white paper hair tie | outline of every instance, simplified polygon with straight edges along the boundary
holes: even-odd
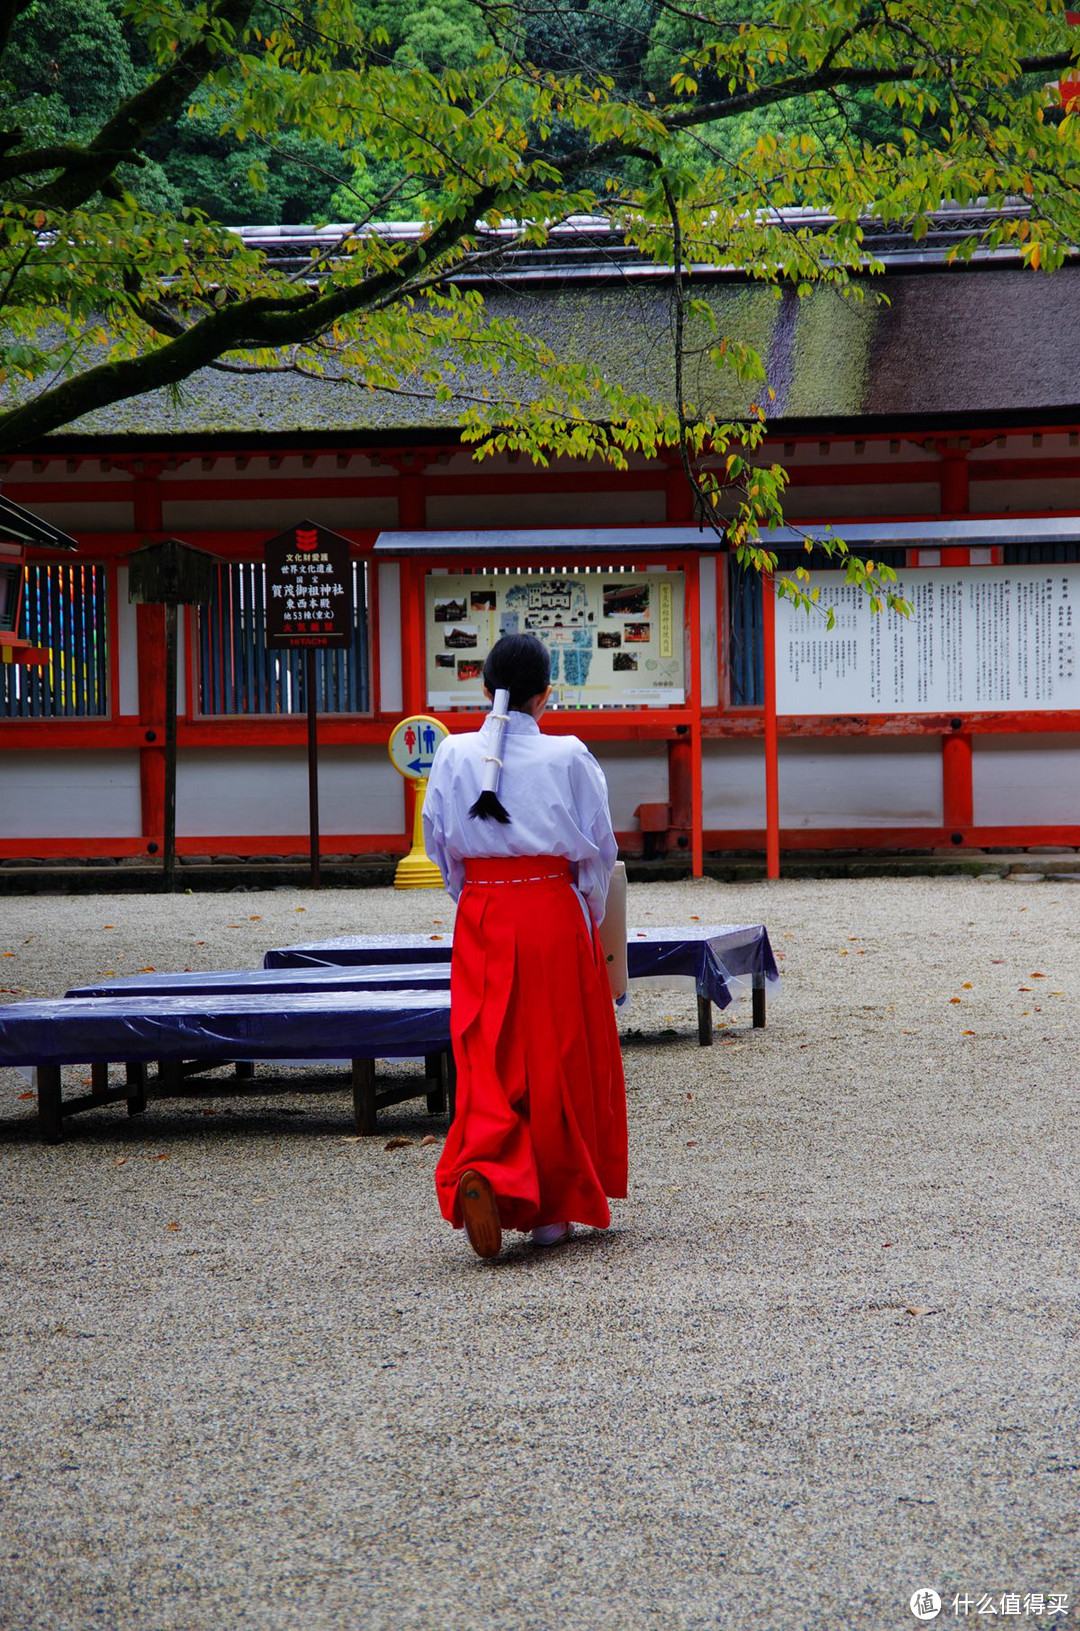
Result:
[[[485,756],[484,791],[498,794],[499,774],[503,767],[502,750],[506,728],[509,721],[509,689],[500,688],[496,690],[488,717],[492,727],[491,753]]]

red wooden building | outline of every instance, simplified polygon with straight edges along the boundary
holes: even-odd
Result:
[[[769,634],[758,583],[745,580],[712,536],[699,532],[677,464],[639,459],[625,473],[561,459],[546,471],[509,456],[478,463],[460,442],[451,407],[282,376],[253,380],[212,373],[193,379],[180,406],[149,396],[96,414],[0,465],[4,494],[78,539],[76,559],[29,550],[21,632],[52,655],[45,667],[0,669],[0,857],[154,855],[163,841],[163,609],[128,605],[126,558],[143,543],[175,535],[219,557],[213,603],[182,612],[177,829],[180,854],[292,855],[306,850],[305,718],[299,665],[263,648],[261,544],[303,517],[351,539],[358,622],[352,650],[323,657],[319,680],[323,851],[352,853],[405,850],[410,816],[384,744],[396,717],[434,705],[452,729],[474,727],[468,636],[440,633],[430,605],[444,578],[478,577],[479,655],[509,577],[523,594],[549,578],[611,588],[594,607],[593,673],[621,675],[622,690],[590,692],[566,659],[563,702],[549,724],[584,736],[604,763],[622,843],[702,852],[764,849],[766,820],[764,644]],[[801,302],[721,269],[694,271],[695,293],[714,304],[721,325],[758,345],[776,395],[764,457],[789,468],[788,516],[809,534],[830,524],[862,552],[893,563],[924,591],[952,581],[988,606],[1046,580],[1044,624],[1080,593],[1080,409],[1074,397],[1080,261],[1049,277],[1024,271],[1008,251],[983,252],[964,269],[946,265],[947,248],[972,228],[971,218],[943,214],[921,245],[879,232],[881,303],[851,304],[824,290]],[[981,686],[995,639],[1027,642],[1025,599],[975,631],[964,684],[893,706],[854,675],[842,710],[817,681],[797,680],[799,632],[779,622],[779,841],[791,849],[1080,844],[1080,752],[1063,631],[1054,635],[1060,673],[1028,692]],[[491,306],[634,384],[670,391],[670,280],[589,224],[563,234],[547,252],[515,257],[486,291]],[[649,580],[656,615],[632,615],[615,589]],[[732,413],[743,405],[705,377],[690,393]],[[311,234],[276,233],[283,257],[307,254]],[[803,542],[795,533],[778,541],[793,561]]]

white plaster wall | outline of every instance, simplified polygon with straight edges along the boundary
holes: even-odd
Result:
[[[1044,733],[1011,739],[998,736],[975,737],[973,745],[974,818],[976,825],[1080,825],[1080,737],[1067,733]]]
[[[750,741],[731,740],[703,743],[703,824],[706,829],[722,829],[765,828],[764,753],[760,740]]]
[[[403,689],[401,641],[400,569],[397,562],[380,562],[377,573],[379,634],[379,705],[382,711],[392,712],[403,709]]]
[[[119,672],[119,694],[117,711],[122,715],[137,715],[139,710],[136,607],[128,602],[129,582],[129,570],[125,564],[117,567],[117,624],[114,634],[118,650]]]
[[[850,486],[790,487],[785,491],[783,505],[785,515],[792,519],[875,516],[917,515],[938,515],[940,511],[940,489],[937,481],[912,483]]]
[[[30,508],[37,515],[80,540],[86,539],[88,556],[93,554],[93,540],[89,535],[95,532],[128,532],[132,526],[132,509],[130,499],[119,502],[56,502],[35,500]],[[18,503],[15,491],[11,491],[6,494]]]
[[[230,752],[189,750],[179,752],[177,773],[177,832],[180,837],[299,835],[308,832],[307,748],[281,750],[239,749]],[[381,747],[321,747],[319,753],[319,809],[321,834],[383,834],[404,832],[404,784]]]
[[[0,757],[0,836],[6,839],[83,838],[128,838],[138,836],[141,830],[139,761],[137,752],[117,753],[43,752],[5,753]]]
[[[638,804],[656,802],[666,803],[669,797],[667,744],[663,742],[617,743],[605,742],[586,742],[601,765],[607,780],[613,827],[618,831],[636,831],[638,827],[634,812]]]
[[[920,825],[939,826],[943,821],[941,755],[938,739],[847,739],[783,741],[779,747],[780,825],[786,828],[865,828]],[[706,743],[703,758],[704,824],[707,829],[763,828],[765,823],[764,750],[760,740]]]
[[[1066,478],[1041,478],[1037,483],[1028,480],[1006,481],[982,481],[976,479],[973,470],[970,492],[970,507],[973,513],[984,512],[990,513],[1029,512],[1033,509],[1075,511],[1080,509],[1080,481]]]
[[[319,498],[313,494],[312,498],[286,499],[255,498],[235,501],[167,501],[163,503],[163,529],[184,536],[186,531],[211,530],[237,530],[265,532],[267,539],[276,535],[302,519],[310,520],[332,529],[378,529],[395,527],[398,507],[391,497]]]
[[[713,556],[702,556],[699,563],[700,585],[699,642],[701,668],[700,679],[700,699],[702,707],[713,707],[719,704],[719,668],[717,616],[717,558]]]
[[[427,527],[435,529],[546,527],[564,525],[568,527],[596,527],[641,524],[663,524],[666,516],[665,495],[661,492],[628,492],[566,493],[540,491],[528,494],[513,494],[428,496],[426,504]]]

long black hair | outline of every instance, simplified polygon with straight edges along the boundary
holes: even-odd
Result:
[[[550,682],[550,656],[543,644],[535,636],[526,633],[506,635],[496,642],[485,661],[483,675],[485,687],[494,696],[500,689],[509,692],[509,709],[520,712],[526,703],[546,690]],[[494,819],[504,824],[509,823],[510,817],[493,789],[484,789],[469,810],[470,818]],[[496,754],[500,751],[502,728]]]

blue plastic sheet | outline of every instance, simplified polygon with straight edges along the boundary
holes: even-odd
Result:
[[[772,982],[780,978],[767,931],[763,925],[701,925],[693,924],[628,931],[628,973],[631,980],[679,975],[693,977],[699,995],[708,997],[719,1009],[728,1006],[744,985],[756,975]],[[451,951],[451,936],[378,935],[343,937],[270,950],[263,959],[266,968],[305,968],[358,965],[401,960],[449,961]]]
[[[108,1062],[147,1062],[163,1058],[186,1060],[328,1059],[416,1057],[440,1052],[450,1047],[448,991],[406,991],[302,994],[156,996],[139,993],[128,997],[80,998],[12,1003],[0,1006],[0,1066]]]
[[[341,937],[330,940],[298,944],[269,951],[264,957],[264,968],[289,967],[293,968],[431,962],[450,962],[453,937],[449,934],[435,935],[365,935]]]
[[[698,995],[709,998],[718,1008],[726,1008],[757,975],[771,982],[780,979],[767,931],[763,925],[693,925],[628,931],[628,975],[631,980],[685,976],[693,977]]]
[[[449,987],[449,962],[378,964],[373,966],[290,968],[143,974],[106,980],[70,989],[67,998],[121,996],[142,992],[151,995],[180,995],[242,993],[255,995],[272,991],[287,994],[401,989],[444,990]]]

